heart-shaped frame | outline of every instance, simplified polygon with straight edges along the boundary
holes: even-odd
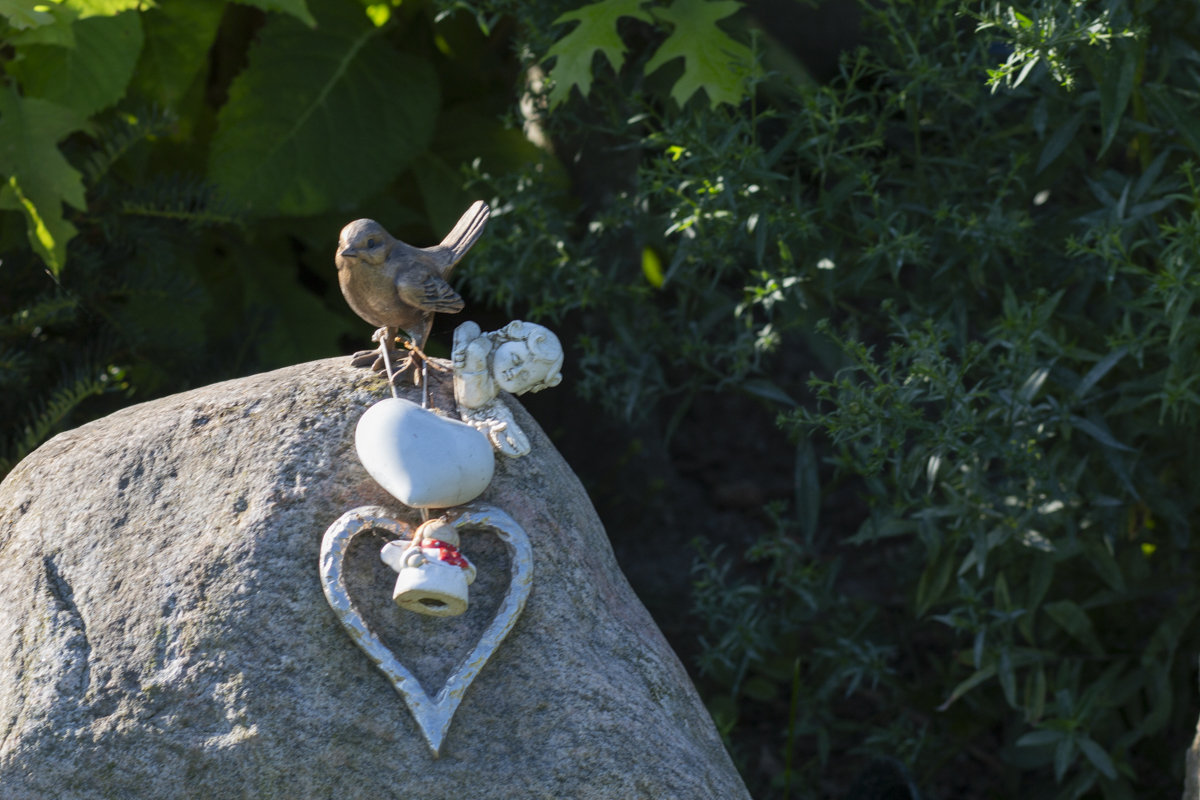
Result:
[[[511,559],[511,578],[509,588],[494,618],[471,653],[455,668],[435,698],[430,697],[415,677],[369,627],[350,599],[342,572],[344,558],[354,537],[369,530],[388,531],[402,538],[411,533],[382,507],[370,506],[356,508],[342,515],[325,531],[320,554],[320,569],[325,596],[343,627],[354,641],[387,677],[404,700],[436,758],[458,707],[467,689],[512,629],[521,613],[532,588],[533,574],[532,548],[526,533],[509,515],[497,508],[485,505],[467,505],[447,515],[456,529],[481,528],[495,532],[505,545]]]

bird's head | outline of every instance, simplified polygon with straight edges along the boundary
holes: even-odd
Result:
[[[360,219],[346,225],[342,230],[339,239],[337,260],[339,267],[343,266],[343,261],[351,263],[362,261],[375,265],[380,265],[386,260],[394,240],[380,224],[371,219]]]

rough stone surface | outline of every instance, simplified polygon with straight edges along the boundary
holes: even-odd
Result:
[[[353,454],[354,423],[370,403],[386,395],[382,382],[338,358],[212,386],[128,409],[55,438],[22,462],[0,486],[0,786],[5,800],[123,798],[407,798],[468,800],[502,798],[735,800],[749,798],[683,668],[618,570],[607,537],[582,487],[538,426],[514,400],[510,408],[533,442],[533,454],[516,461],[498,457],[495,480],[478,501],[502,507],[525,528],[534,542],[535,584],[523,617],[465,695],[438,760],[432,758],[399,695],[343,632],[323,597],[318,570],[319,543],[325,528],[350,507],[379,504],[415,526],[419,514],[398,504],[372,481]],[[350,591],[366,618],[432,694],[476,639],[507,588],[507,555],[494,537],[465,534],[461,547],[480,569],[468,613],[445,621],[400,611],[389,600],[395,575],[377,556],[383,540],[358,541],[345,560]],[[434,383],[434,405],[453,412],[449,381]]]

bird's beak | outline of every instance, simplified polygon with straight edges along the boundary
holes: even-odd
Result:
[[[355,249],[351,248],[347,248],[346,250],[341,251],[338,255],[342,257],[349,258],[355,257],[359,254]]]

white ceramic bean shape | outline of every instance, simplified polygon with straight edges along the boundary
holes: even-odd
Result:
[[[466,503],[478,497],[490,483],[494,469],[493,450],[486,436],[470,425],[439,416],[410,401],[390,397],[379,402],[366,411],[357,424],[355,442],[359,459],[370,475],[386,490],[407,506],[417,508],[448,508]]]

